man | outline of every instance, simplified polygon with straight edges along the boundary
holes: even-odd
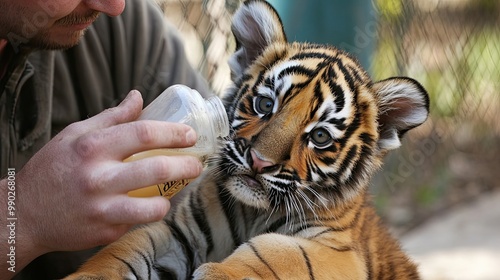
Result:
[[[0,0],[0,102],[1,154],[0,209],[1,228],[0,235],[0,274],[11,278],[31,262],[16,278],[23,279],[47,279],[59,278],[74,270],[89,253],[57,255],[49,252],[82,250],[109,243],[117,239],[133,225],[162,219],[170,207],[169,201],[161,197],[147,198],[132,198],[125,195],[130,190],[166,181],[197,177],[201,171],[201,164],[194,157],[182,156],[170,157],[160,156],[123,164],[123,159],[136,152],[160,147],[185,147],[194,144],[196,136],[192,129],[184,125],[151,121],[134,121],[139,115],[144,103],[148,103],[171,84],[181,83],[197,89],[202,93],[208,92],[204,83],[189,66],[178,38],[170,26],[164,22],[161,12],[155,4],[142,0]]]

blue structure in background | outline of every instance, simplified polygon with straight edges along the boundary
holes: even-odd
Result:
[[[356,56],[362,65],[366,70],[370,70],[371,62],[371,56],[374,51],[377,27],[377,17],[372,0],[268,0],[268,2],[274,6],[282,18],[289,41],[296,41],[329,44],[345,50]]]

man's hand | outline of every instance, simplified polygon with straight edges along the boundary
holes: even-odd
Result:
[[[142,99],[139,92],[133,90],[121,104],[89,119],[72,124],[57,135],[35,155],[16,175],[18,228],[16,234],[16,252],[17,260],[16,271],[20,269],[41,254],[52,251],[80,250],[112,242],[121,236],[134,224],[151,222],[161,219],[171,207],[169,201],[163,197],[141,198],[128,197],[127,191],[167,181],[197,177],[202,169],[202,165],[196,158],[187,156],[158,156],[126,163],[122,160],[135,153],[155,148],[191,147],[196,141],[196,134],[191,128],[185,125],[155,121],[135,121],[139,115],[142,107]],[[6,183],[4,179],[1,183],[2,194],[5,198]]]

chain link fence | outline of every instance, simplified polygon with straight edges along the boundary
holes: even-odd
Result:
[[[168,20],[178,27],[185,42],[186,51],[192,65],[201,72],[204,77],[208,80],[210,85],[214,92],[220,95],[229,86],[230,80],[230,71],[227,62],[231,53],[235,48],[235,43],[231,33],[231,17],[242,1],[240,0],[157,0]]]
[[[500,188],[500,67],[500,0],[373,0],[379,15],[377,48],[373,56],[372,72],[376,79],[399,75],[409,76],[420,81],[429,93],[431,101],[431,115],[426,124],[408,136],[403,148],[388,157],[384,170],[373,185],[379,209],[391,224],[405,231],[417,226],[431,216],[475,198],[479,194]]]
[[[431,100],[431,116],[426,123],[408,136],[402,148],[388,156],[383,172],[377,175],[372,186],[375,202],[382,216],[396,228],[404,231],[413,228],[429,217],[462,202],[470,200],[479,194],[500,188],[500,16],[500,0],[370,0],[377,15],[376,31],[373,35],[376,48],[372,55],[370,71],[375,81],[392,76],[409,76],[419,81],[429,92]],[[188,54],[192,63],[209,81],[215,93],[221,94],[229,84],[228,57],[234,49],[234,42],[230,32],[231,15],[240,4],[241,0],[158,0],[166,15],[179,29],[184,37]],[[353,33],[363,27],[353,28]]]

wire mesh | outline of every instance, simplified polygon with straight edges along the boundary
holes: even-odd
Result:
[[[185,42],[186,50],[191,63],[205,77],[216,94],[222,94],[225,88],[229,87],[230,77],[230,72],[227,61],[235,46],[233,38],[231,34],[231,16],[242,1],[238,0],[157,0],[165,14],[167,19],[173,23],[180,31]]]
[[[417,79],[428,90],[431,100],[431,115],[424,127],[417,129],[408,139],[401,150],[392,154],[387,160],[383,172],[374,184],[376,200],[383,215],[394,225],[406,230],[418,225],[429,217],[455,205],[472,199],[481,193],[499,188],[500,152],[500,52],[500,2],[496,0],[375,0],[374,4],[379,15],[378,42],[372,65],[372,73],[377,78],[402,75]]]

